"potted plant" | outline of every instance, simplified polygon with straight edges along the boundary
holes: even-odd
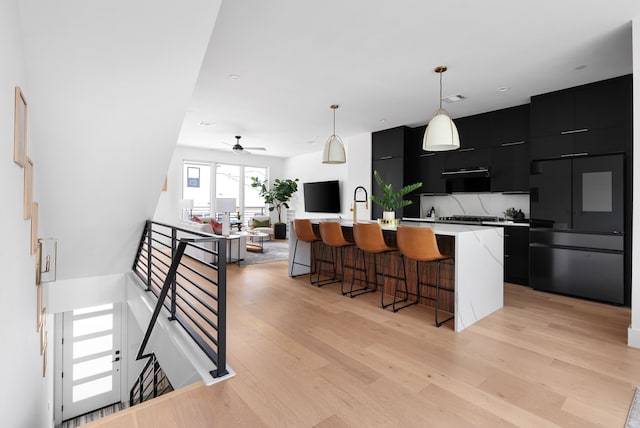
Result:
[[[381,206],[383,210],[383,221],[392,223],[395,218],[395,210],[412,204],[412,200],[406,200],[402,199],[404,195],[418,189],[422,186],[421,182],[414,183],[403,187],[397,191],[393,191],[392,184],[385,184],[377,170],[374,170],[374,178],[378,185],[382,191],[382,196],[371,195],[372,202]]]
[[[297,190],[297,183],[300,179],[275,179],[270,188],[267,187],[267,181],[262,181],[256,177],[251,177],[252,182],[251,187],[259,189],[259,195],[264,198],[265,203],[269,206],[269,211],[276,210],[278,215],[278,221],[274,226],[274,239],[286,239],[286,224],[282,222],[281,217],[282,207],[289,208],[288,203],[293,195]]]

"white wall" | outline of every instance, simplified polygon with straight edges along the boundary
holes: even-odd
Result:
[[[640,347],[640,210],[633,206],[632,259],[632,274],[631,297],[632,320],[628,332],[628,344],[635,347]],[[640,201],[640,174],[636,173],[635,169],[640,167],[640,151],[636,146],[635,141],[640,141],[640,71],[640,28],[640,17],[638,17],[632,22],[633,30],[632,42],[633,50],[633,67],[634,71],[633,98],[634,141],[633,160],[634,169],[633,182],[633,201]],[[634,289],[638,286],[638,290]]]
[[[30,221],[23,219],[23,169],[13,162],[14,98],[14,86],[21,86],[28,96],[30,89],[26,74],[18,4],[18,0],[0,1],[0,56],[2,63],[0,70],[0,160],[0,194],[2,198],[2,208],[0,212],[0,225],[4,248],[0,257],[0,270],[3,280],[0,286],[0,300],[3,304],[0,313],[0,336],[2,343],[0,362],[2,373],[0,385],[0,412],[3,427],[41,427],[50,425],[51,415],[47,408],[48,382],[42,378],[42,359],[40,355],[40,339],[36,329],[36,314],[35,259],[30,254]]]
[[[283,158],[264,156],[245,153],[237,155],[230,151],[208,150],[190,147],[176,146],[167,173],[167,191],[161,194],[152,220],[176,225],[181,215],[180,203],[182,199],[182,166],[184,161],[196,161],[214,164],[219,163],[237,165],[242,165],[268,168],[269,182],[277,178],[290,178],[283,176]],[[215,170],[211,170],[213,175]]]
[[[300,183],[332,180],[340,180],[341,210],[340,216],[347,219],[352,219],[352,214],[351,210],[354,190],[357,186],[364,186],[371,195],[371,134],[367,133],[343,139],[347,155],[347,164],[332,165],[322,163],[322,151],[318,152],[296,156],[286,159],[284,166],[284,175],[288,178],[300,178]],[[302,186],[300,186],[299,191],[295,194],[290,205],[296,216],[300,218],[337,218],[339,214],[308,213],[304,211],[304,198]],[[364,204],[358,204],[358,219],[370,219],[370,210],[365,208]]]
[[[163,182],[213,28],[221,0],[150,1],[105,0],[88,2],[22,0],[20,4],[24,34],[26,67],[30,85],[26,93],[30,104],[30,138],[41,143],[34,154],[36,188],[40,188],[41,223],[49,235],[58,238],[58,279],[67,279],[99,276],[129,271],[145,219],[153,215]]]

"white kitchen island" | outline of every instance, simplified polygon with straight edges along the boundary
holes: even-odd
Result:
[[[454,330],[458,333],[478,321],[503,307],[504,286],[503,277],[503,227],[497,227],[419,222],[403,222],[401,226],[420,227],[428,227],[433,229],[436,235],[453,237],[455,244],[455,265],[454,270],[455,274],[454,285],[455,290],[454,317]],[[308,264],[310,252],[308,242],[299,242],[296,260]],[[289,244],[290,251],[289,262],[289,274],[291,270],[293,251],[297,239],[295,233],[291,233]],[[309,273],[309,268],[295,264],[293,276]],[[352,228],[352,221],[340,220],[343,230]],[[392,233],[396,231],[396,226],[383,226],[384,233]],[[321,220],[311,220],[316,223]],[[333,219],[327,221],[338,221]]]

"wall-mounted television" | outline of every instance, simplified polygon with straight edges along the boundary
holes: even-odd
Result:
[[[340,202],[339,180],[333,180],[331,181],[313,182],[303,183],[303,187],[305,210],[307,212],[334,213],[341,213]]]

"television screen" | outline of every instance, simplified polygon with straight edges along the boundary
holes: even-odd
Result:
[[[303,183],[303,187],[305,210],[306,212],[341,213],[340,204],[339,180],[334,180],[332,181]]]

